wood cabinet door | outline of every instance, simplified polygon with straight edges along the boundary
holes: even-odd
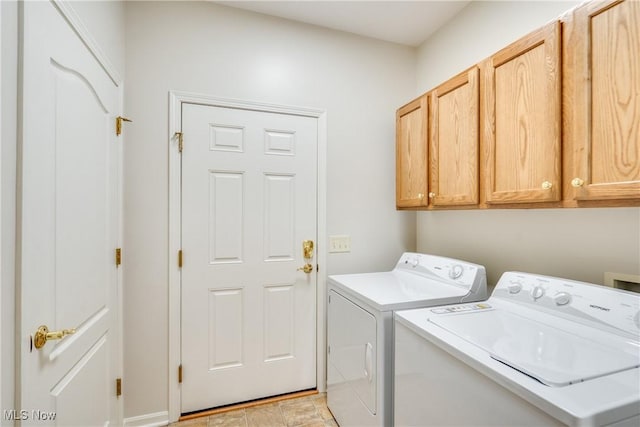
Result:
[[[609,1],[590,2],[576,9],[566,20],[564,28],[564,76],[563,81],[564,129],[567,146],[565,152],[565,183],[566,199],[585,200],[640,199],[640,1]]]
[[[498,52],[482,64],[483,76],[482,101],[484,109],[483,130],[484,161],[487,169],[486,200],[487,204],[503,204],[559,201],[561,197],[561,113],[560,24],[557,20],[532,33]]]
[[[426,195],[428,190],[427,171],[427,128],[428,96],[424,95],[397,110],[396,119],[396,204],[398,208],[427,206],[428,202]]]
[[[479,67],[473,67],[439,86],[431,92],[430,125],[430,165],[431,189],[428,195],[433,206],[454,206],[477,205],[479,200]]]

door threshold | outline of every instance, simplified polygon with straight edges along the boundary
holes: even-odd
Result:
[[[287,400],[319,394],[317,389],[309,389],[311,390],[306,390],[274,396],[266,398],[253,400],[241,403],[228,405],[209,409],[201,411],[188,413],[183,415],[179,418],[180,422],[227,412],[236,410],[249,408],[261,405]]]

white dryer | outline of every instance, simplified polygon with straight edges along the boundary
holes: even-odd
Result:
[[[570,280],[508,271],[503,275],[487,302],[396,312],[394,319],[395,331],[394,421],[397,426],[459,425],[546,426],[560,425],[583,426],[640,426],[640,295]]]
[[[397,310],[483,300],[486,296],[486,276],[484,267],[458,260],[416,253],[404,253],[392,271],[375,273],[330,276],[328,282],[328,359],[327,400],[328,406],[340,426],[390,426],[393,419],[392,385],[393,373],[393,311]]]

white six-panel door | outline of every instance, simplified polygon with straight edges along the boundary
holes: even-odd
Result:
[[[317,241],[317,118],[192,104],[182,104],[182,128],[184,143],[182,155],[182,246],[184,253],[182,272],[182,355],[183,375],[181,412],[188,412],[316,387],[316,257],[303,259],[302,242],[306,240]],[[312,273],[298,271],[307,261],[314,266]]]
[[[20,297],[20,359],[18,403],[23,424],[101,426],[120,423],[120,403],[115,393],[119,351],[118,310],[118,274],[114,259],[119,233],[119,143],[113,130],[120,103],[120,90],[54,4],[49,2],[22,2],[24,41],[23,49],[22,118],[18,249]],[[76,329],[75,334],[48,343],[39,350],[32,347],[32,337],[41,324],[52,330]]]

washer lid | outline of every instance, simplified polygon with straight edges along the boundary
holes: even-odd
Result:
[[[487,351],[491,357],[549,386],[564,386],[634,368],[640,366],[640,348],[637,343],[600,330],[541,313],[535,320],[506,310],[496,309],[491,310],[431,317],[429,321]]]
[[[330,281],[334,286],[347,292],[354,297],[365,302],[379,311],[399,310],[438,305],[452,304],[461,302],[463,297],[469,294],[469,290],[441,281],[401,271],[328,276]]]

